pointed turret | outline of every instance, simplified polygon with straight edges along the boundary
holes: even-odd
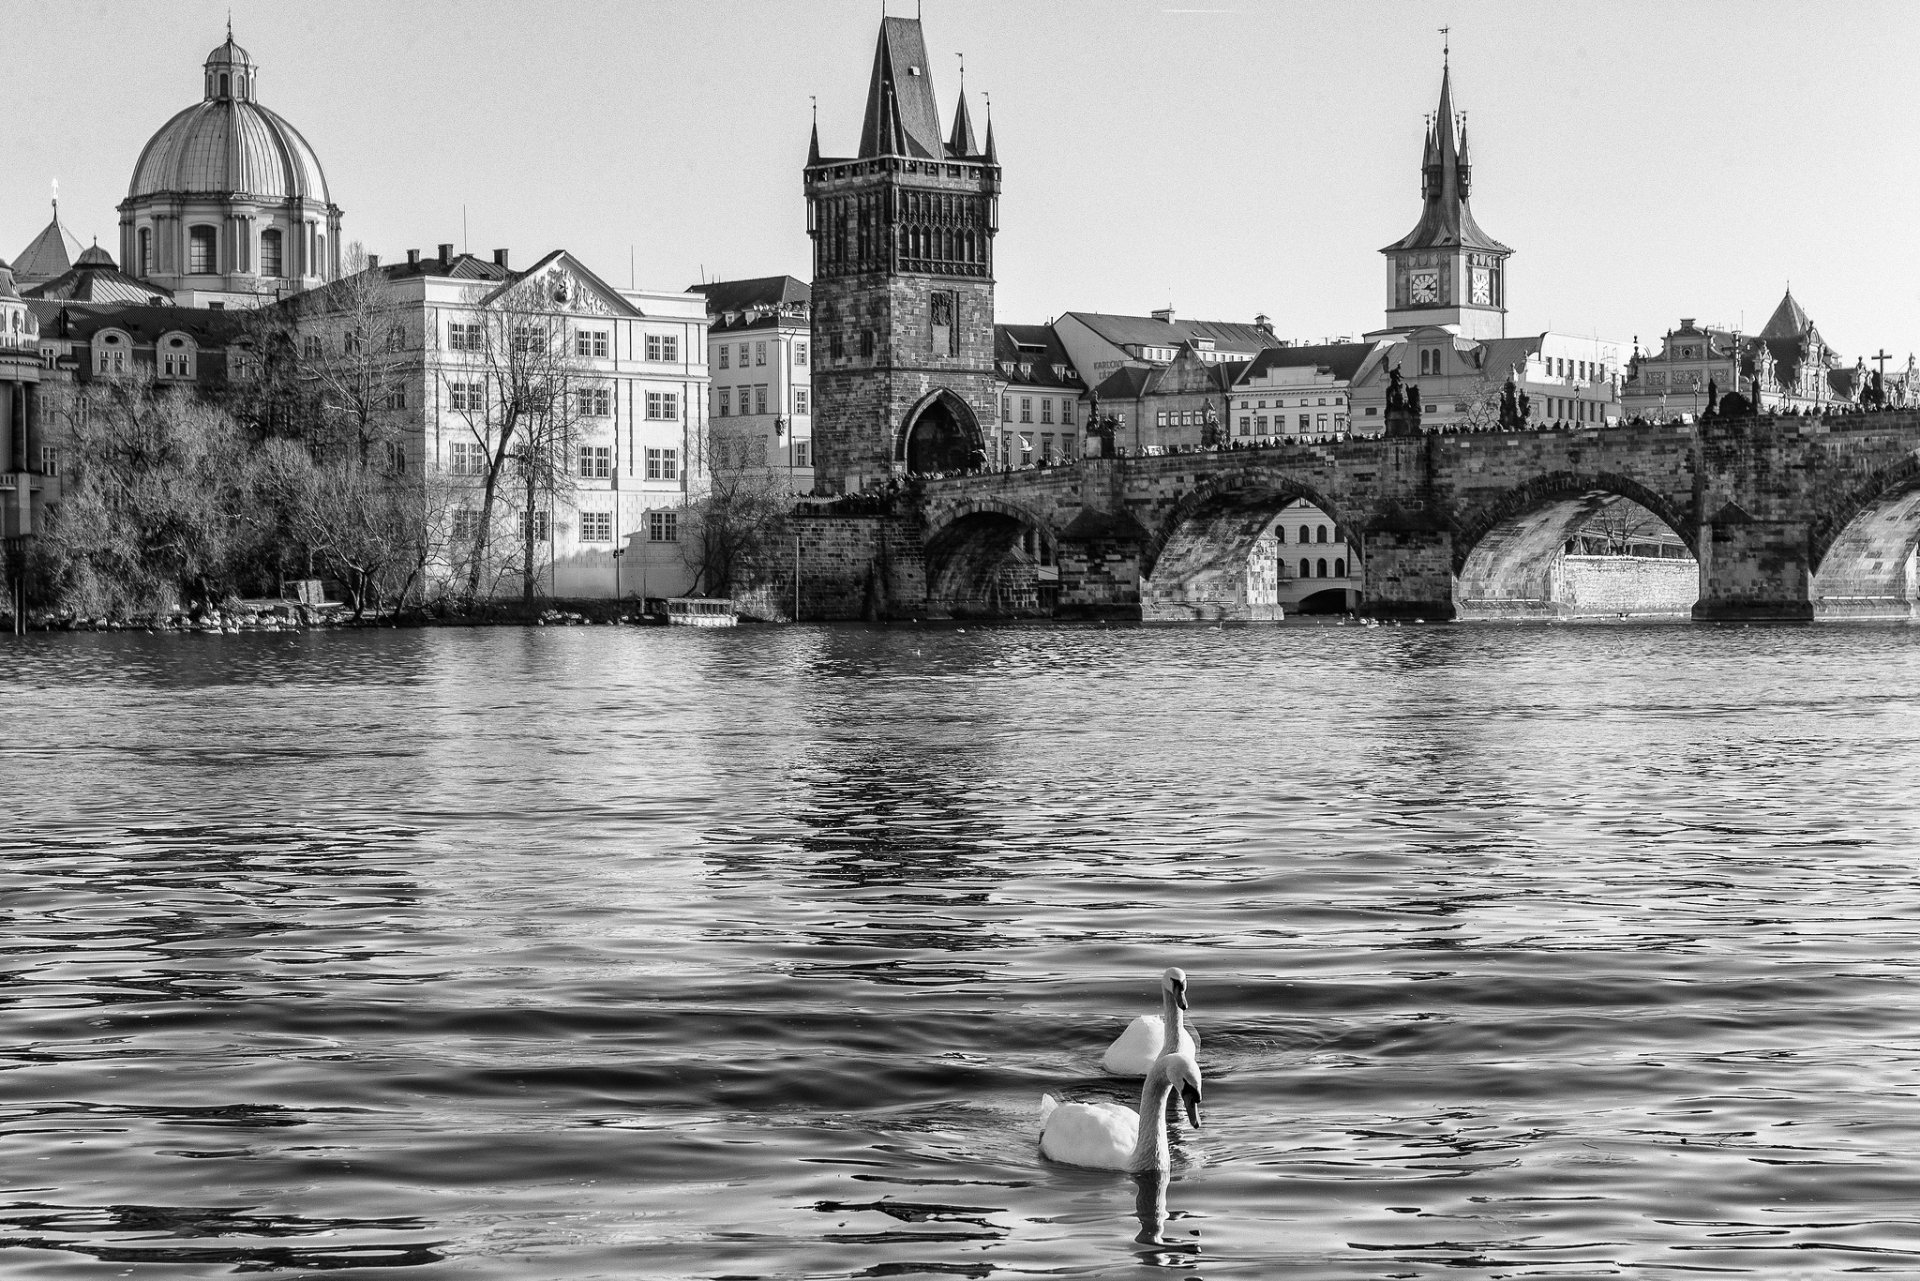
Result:
[[[1464,202],[1469,196],[1471,185],[1470,181],[1471,163],[1467,128],[1463,120],[1460,131],[1460,140],[1457,167],[1457,183],[1460,196]]]
[[[808,166],[820,164],[821,158],[817,119],[817,114],[812,124],[808,162]]]
[[[933,159],[945,155],[921,26],[917,19],[885,16],[878,40],[858,158],[894,155]]]
[[[978,155],[977,145],[970,119],[964,87],[962,87],[956,105],[953,129],[948,144],[948,154],[956,159]]]
[[[14,260],[13,275],[18,285],[30,285],[53,279],[67,271],[73,264],[73,253],[82,249],[80,242],[65,228],[59,217],[58,202],[56,197],[52,203],[52,216],[49,223]]]
[[[1448,68],[1443,75],[1437,111],[1426,136],[1422,167],[1423,213],[1414,231],[1382,252],[1447,246],[1509,253],[1508,249],[1479,228],[1467,203],[1470,163],[1467,157],[1464,126],[1460,125],[1455,115]]]
[[[986,129],[986,136],[983,156],[987,163],[997,165],[997,151],[992,118],[989,113]]]

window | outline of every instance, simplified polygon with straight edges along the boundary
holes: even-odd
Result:
[[[578,447],[578,474],[581,478],[592,479],[605,479],[610,476],[611,466],[611,448],[606,446],[582,445]]]
[[[530,534],[537,541],[546,541],[551,535],[551,521],[549,512],[520,512],[519,529],[519,537],[524,540]]]
[[[844,345],[842,335],[837,333],[829,335],[830,359],[843,359],[845,355]]]
[[[1316,417],[1316,427],[1319,432],[1324,433],[1328,430],[1329,415],[1325,414],[1318,414]]]
[[[875,356],[875,339],[872,330],[864,330],[861,337],[861,353],[863,358],[870,359]]]
[[[1160,428],[1164,428],[1168,426],[1168,414],[1163,411],[1156,413],[1156,426]]]
[[[1311,577],[1311,568],[1309,559],[1302,558],[1299,563],[1299,577],[1303,579]]]
[[[721,344],[716,348],[717,358],[717,368],[722,370],[729,369],[730,344]]]
[[[217,269],[217,250],[216,229],[210,226],[195,226],[189,229],[188,268],[189,274],[214,274]]]
[[[164,340],[161,349],[161,365],[162,375],[167,378],[188,378],[193,376],[193,347],[181,336],[173,336]]]
[[[1032,413],[1032,397],[1020,397],[1020,416],[1019,421],[1023,423],[1029,423],[1033,422]]]
[[[768,384],[759,384],[754,386],[755,414],[767,414],[767,402]]]
[[[1040,401],[1040,409],[1041,413],[1040,422],[1044,424],[1051,424],[1053,420],[1053,398],[1044,396]]]
[[[749,356],[749,343],[743,342],[738,345],[738,361],[739,367],[744,368],[748,366]]]
[[[1000,440],[1000,456],[1003,464],[1010,464],[1013,454],[1013,437],[1011,433],[1002,433]]]
[[[268,229],[262,233],[260,240],[260,274],[268,276],[283,276],[283,244],[282,233],[276,229]]]
[[[584,358],[606,358],[609,353],[609,334],[607,330],[579,330],[576,335],[576,356]]]
[[[650,542],[678,542],[677,511],[655,511],[648,513],[648,537]]]
[[[305,358],[310,360],[319,359],[322,354],[322,346],[321,339],[314,335],[307,335],[303,341],[303,354]]]
[[[793,393],[794,405],[793,412],[797,415],[809,414],[809,390],[805,388],[794,388]]]
[[[721,387],[716,390],[716,401],[715,416],[724,418],[730,415],[731,388]]]
[[[762,341],[755,342],[755,366],[765,366],[766,343]]]
[[[1328,562],[1323,558],[1316,561],[1316,577],[1323,578],[1328,577]]]
[[[1071,426],[1074,422],[1074,403],[1072,399],[1063,397],[1060,402],[1060,422],[1064,425]]]
[[[1023,467],[1031,465],[1033,458],[1033,438],[1031,434],[1021,433],[1019,437],[1020,453],[1020,463]]]
[[[512,334],[512,350],[518,354],[531,355],[543,352],[546,347],[546,337],[539,325],[530,323],[516,324]]]
[[[1317,527],[1315,541],[1323,544],[1328,541],[1328,530],[1325,525]]]
[[[648,334],[645,340],[646,359],[650,361],[673,362],[678,360],[678,337],[674,335]],[[745,344],[742,344],[742,364],[745,364]]]
[[[1346,577],[1346,564],[1344,559],[1336,558],[1334,562],[1333,571],[1333,577],[1342,578]]]
[[[802,340],[794,343],[793,351],[794,355],[793,362],[796,367],[805,367],[808,363],[808,345],[806,341]]]
[[[676,420],[679,415],[678,401],[679,397],[677,392],[658,392],[648,391],[646,395],[646,417],[650,420]]]
[[[1247,415],[1241,415],[1239,421],[1239,434],[1242,436],[1250,436],[1252,432],[1252,423],[1251,416]]]
[[[1311,416],[1307,414],[1302,414],[1298,416],[1298,427],[1301,432],[1305,432],[1309,430],[1311,425]]]
[[[449,411],[465,413],[478,413],[484,411],[484,384],[479,382],[451,382],[447,383]]]
[[[141,274],[149,277],[154,270],[152,232],[150,228],[141,228],[138,234],[138,247],[137,251]]]
[[[462,506],[453,511],[453,537],[458,540],[470,541],[477,538],[480,528],[478,511],[470,507]]]
[[[388,410],[404,410],[406,406],[406,392],[404,387],[396,387],[388,392],[383,403],[383,407]]]
[[[342,347],[343,355],[349,357],[361,355],[363,351],[363,340],[361,332],[357,329],[349,329],[343,334]]]
[[[404,443],[399,441],[383,441],[383,460],[388,471],[395,474],[404,474],[406,470],[406,449]]]
[[[452,442],[449,446],[449,470],[455,475],[482,475],[485,469],[485,456],[481,445],[476,442]]]
[[[1063,433],[1060,438],[1061,453],[1060,454],[1062,461],[1071,462],[1075,457],[1075,437],[1070,433]]]
[[[53,446],[47,446],[43,445],[41,449],[41,474],[48,477],[58,476],[58,450]]]
[[[667,481],[678,479],[678,450],[673,448],[655,448],[651,447],[646,450],[646,480]]]
[[[107,333],[100,336],[95,345],[96,372],[102,374],[126,372],[129,341],[122,333]]]
[[[612,514],[608,512],[581,512],[580,517],[580,542],[612,542]]]
[[[1269,420],[1265,414],[1256,416],[1256,429],[1259,434],[1264,435],[1268,434]]]
[[[611,415],[611,389],[603,387],[588,387],[578,389],[579,414],[588,417],[607,417]]]
[[[1003,395],[1002,400],[1002,416],[1004,421],[1013,421],[1012,398],[1010,395]]]
[[[1309,527],[1302,524],[1299,528],[1299,537],[1298,541],[1302,543],[1307,543],[1311,542],[1311,531]]]
[[[1275,524],[1274,531],[1276,542],[1281,544],[1285,544],[1285,530],[1284,525]]]
[[[451,350],[462,351],[478,351],[483,349],[482,330],[479,324],[469,324],[450,322],[448,326],[448,345]]]
[[[1052,462],[1055,455],[1054,451],[1055,445],[1055,433],[1041,433],[1041,448],[1040,455],[1043,462]]]
[[[810,448],[810,441],[801,440],[793,442],[794,464],[798,467],[807,467],[811,465],[809,460]]]

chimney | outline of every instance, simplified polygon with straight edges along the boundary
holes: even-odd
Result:
[[[417,266],[420,261],[421,251],[417,249],[409,249],[407,252],[407,261],[409,266]]]
[[[1274,333],[1270,317],[1264,314],[1257,314],[1254,320],[1255,326],[1265,332],[1270,336]]]
[[[366,260],[368,269],[375,269],[379,267],[380,263],[378,254],[368,254]]]
[[[453,258],[453,245],[450,243],[441,243],[438,247],[438,256],[441,262],[451,262]]]
[[[498,248],[493,251],[493,260],[495,264],[505,269],[510,269],[509,262],[509,250],[505,248]]]
[[[1170,306],[1162,309],[1156,309],[1150,313],[1152,319],[1165,323],[1172,324],[1175,320],[1175,310]]]

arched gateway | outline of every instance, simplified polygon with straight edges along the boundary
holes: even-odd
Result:
[[[971,406],[954,392],[943,388],[932,393],[909,412],[899,436],[896,459],[909,475],[928,475],[972,469],[983,465],[986,457],[983,437]]]

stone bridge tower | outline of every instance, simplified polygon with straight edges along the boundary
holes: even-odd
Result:
[[[821,489],[846,493],[891,476],[961,469],[985,462],[986,432],[995,419],[993,248],[1001,180],[990,119],[984,147],[977,145],[962,86],[951,133],[943,142],[921,22],[907,17],[883,17],[857,157],[822,158],[816,123],[804,178],[814,252],[812,307],[815,468]]]

